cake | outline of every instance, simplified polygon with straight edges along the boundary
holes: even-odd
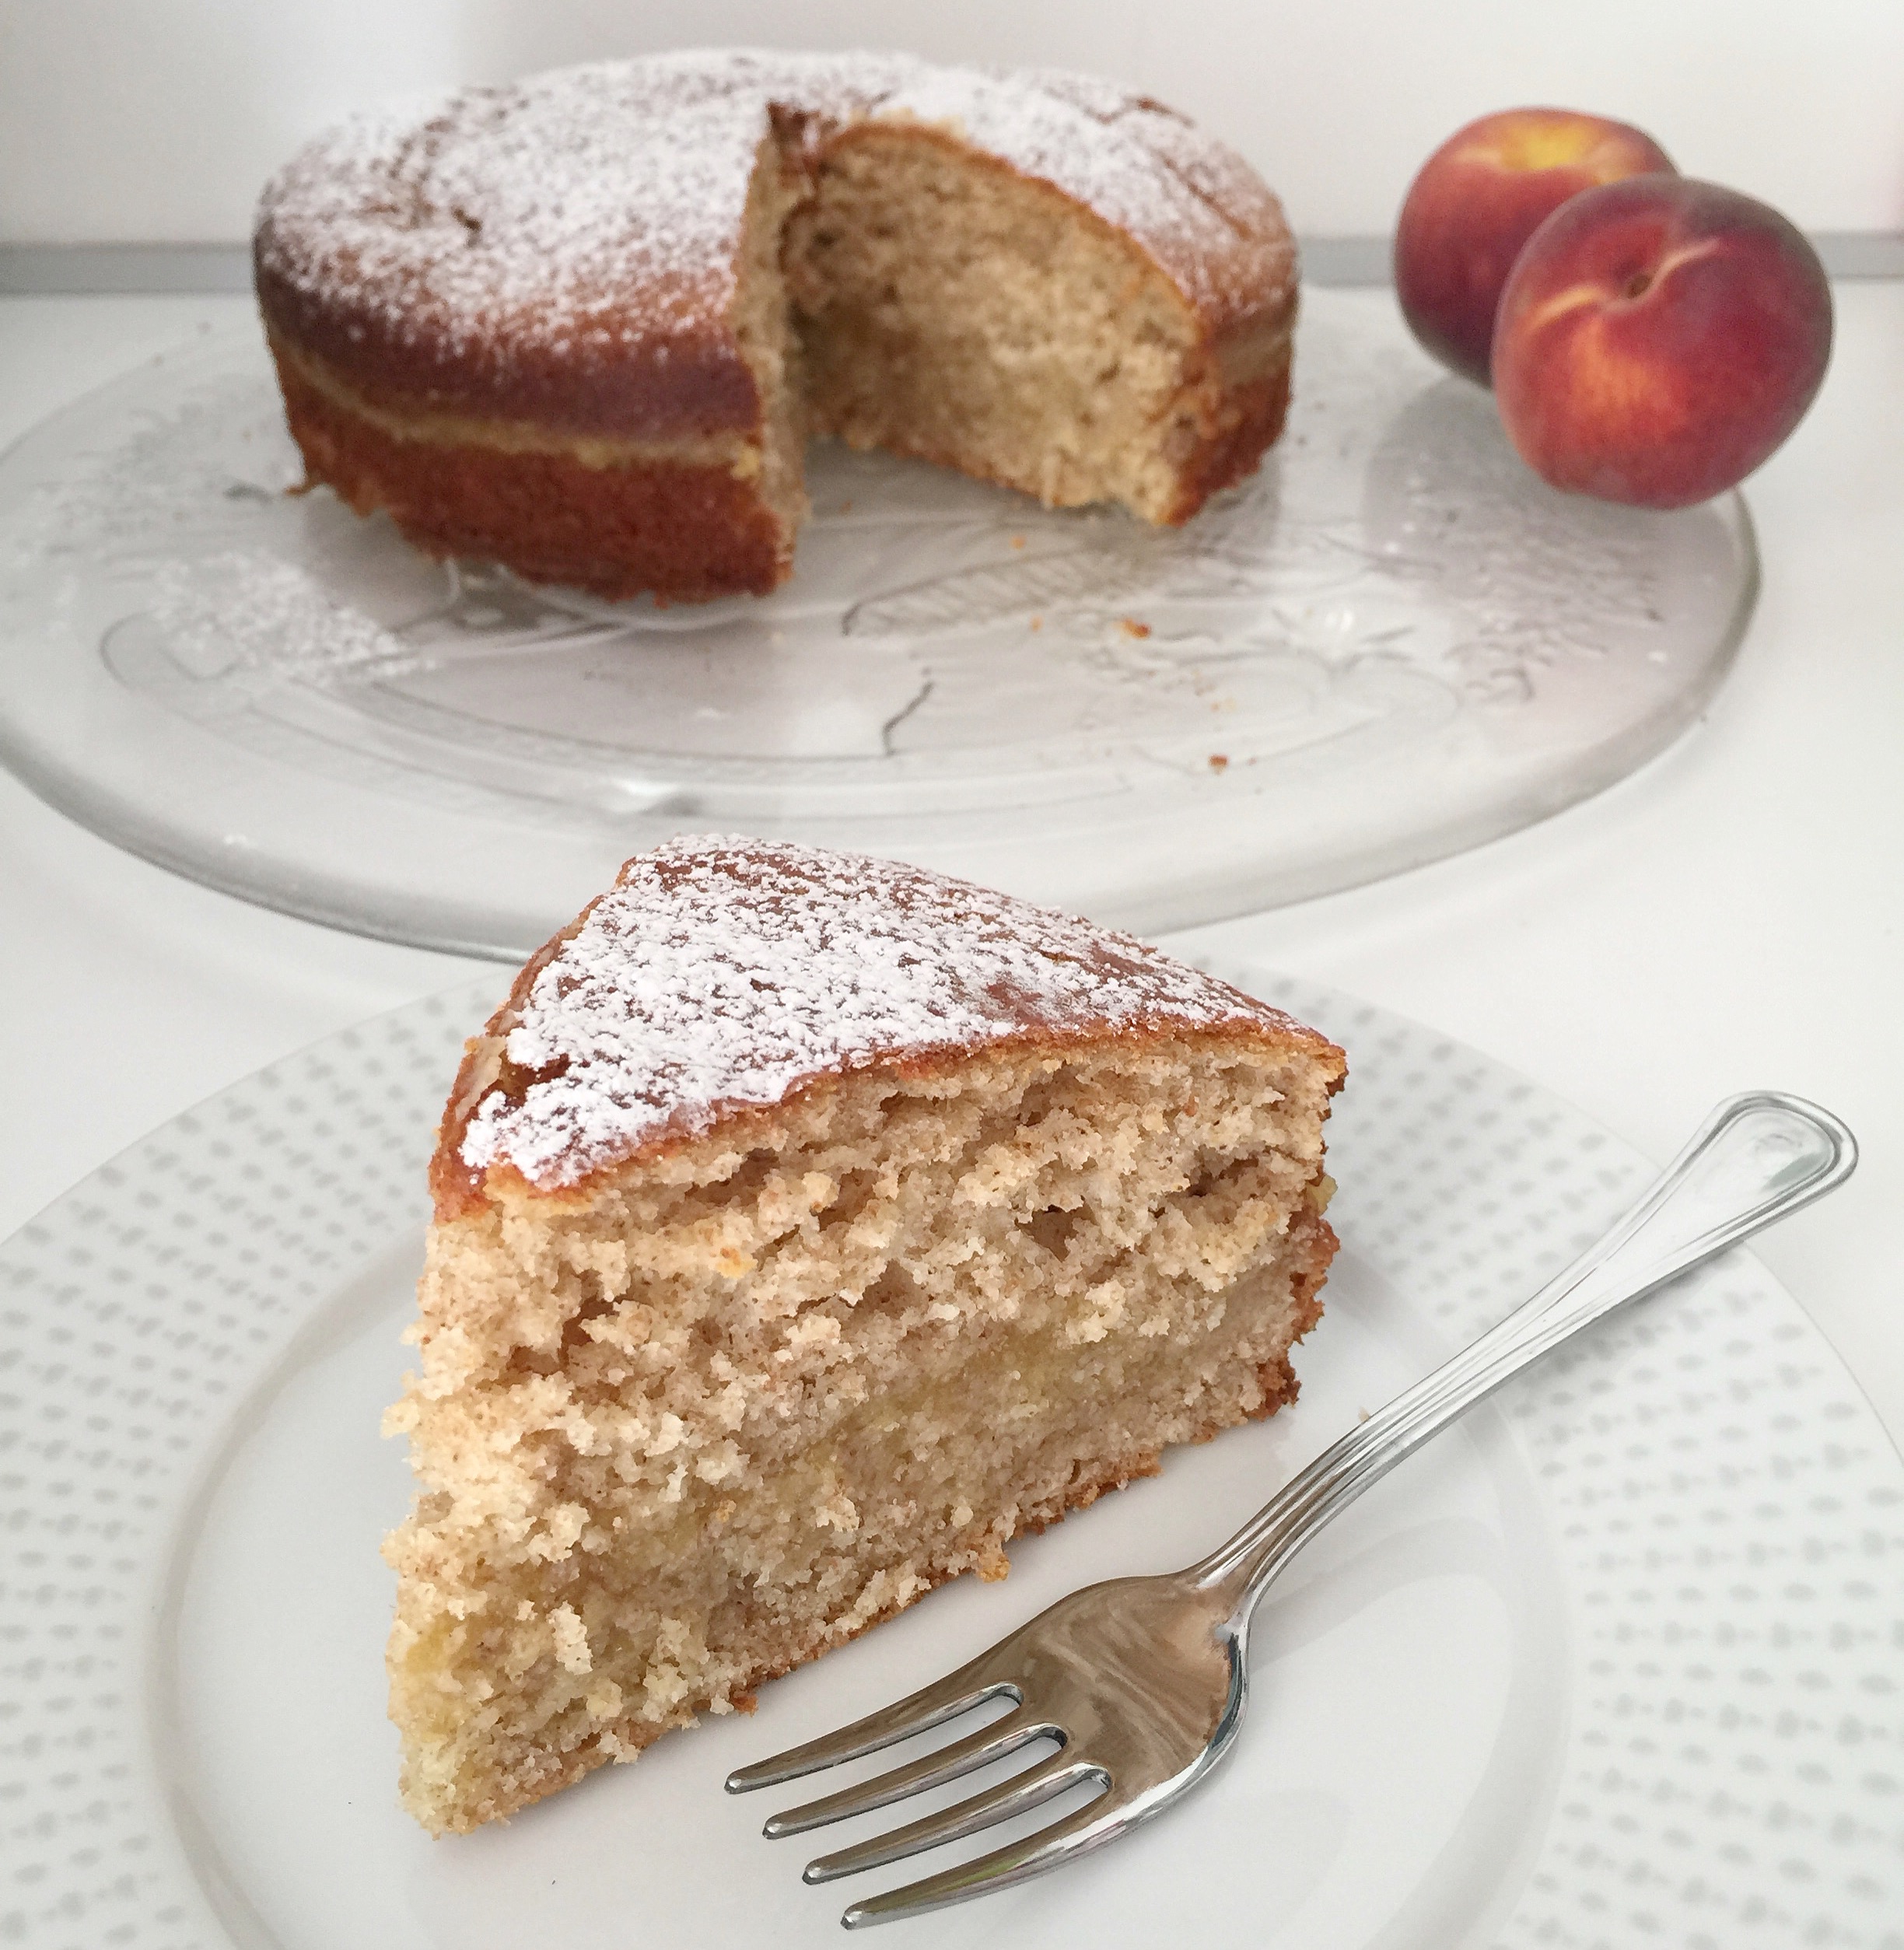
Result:
[[[268,341],[306,471],[362,513],[386,509],[409,540],[436,556],[488,556],[531,579],[681,600],[771,590],[790,572],[808,433],[927,458],[1064,506],[1115,501],[1153,523],[1176,523],[1255,466],[1285,418],[1296,292],[1294,251],[1277,201],[1239,157],[1160,104],[1089,77],[936,67],[904,56],[754,54],[725,51],[597,64],[454,94],[427,113],[362,116],[311,143],[266,188],[254,236],[255,278]]]
[[[463,1831],[511,1812],[704,1714],[750,1708],[755,1689],[967,1571],[1003,1577],[1007,1542],[1156,1468],[1161,1450],[1269,1413],[1295,1392],[1288,1350],[1314,1321],[1332,1252],[1321,1132],[1342,1052],[1283,1014],[1132,939],[908,866],[789,845],[690,838],[628,861],[611,888],[531,960],[464,1061],[439,1132],[414,1373],[388,1420],[408,1435],[418,1497],[385,1549],[399,1584],[388,1661],[407,1807],[431,1831]]]

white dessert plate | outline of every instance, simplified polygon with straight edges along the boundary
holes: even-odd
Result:
[[[1331,992],[1234,969],[1223,971],[1326,1027],[1352,1053],[1332,1141],[1343,1248],[1290,1411],[1168,1458],[1163,1473],[1016,1547],[1005,1584],[962,1581],[763,1693],[756,1715],[712,1721],[485,1833],[432,1842],[397,1808],[381,1659],[392,1588],[376,1547],[409,1494],[402,1449],[376,1432],[397,1384],[424,1220],[423,1166],[458,1047],[493,1000],[492,984],[415,1005],[313,1046],[177,1119],[61,1199],[0,1252],[9,1371],[0,1422],[8,1557],[0,1617],[7,1673],[0,1940],[32,1950],[601,1950],[835,1943],[845,1891],[800,1883],[809,1846],[759,1837],[771,1798],[724,1795],[729,1769],[829,1728],[949,1668],[1079,1582],[1177,1565],[1213,1543],[1335,1434],[1523,1297],[1644,1182],[1643,1161],[1576,1112],[1468,1048]],[[1258,1623],[1251,1719],[1230,1765],[1182,1809],[1065,1873],[898,1929],[908,1950],[1188,1943],[1255,1950],[1479,1950],[1482,1948],[1895,1950],[1904,1905],[1903,1464],[1825,1340],[1759,1263],[1740,1252],[1607,1326],[1496,1399],[1378,1486],[1296,1564]]]
[[[530,587],[483,564],[434,565],[329,494],[288,495],[302,474],[257,330],[220,333],[150,363],[54,416],[0,459],[0,758],[45,799],[130,850],[244,898],[360,933],[520,959],[565,921],[627,856],[678,831],[731,830],[885,853],[1145,932],[1188,925],[1372,879],[1528,824],[1622,777],[1689,725],[1728,669],[1757,586],[1750,523],[1737,495],[1673,513],[1614,507],[1549,491],[1512,454],[1486,393],[1441,374],[1409,339],[1388,292],[1306,292],[1290,429],[1258,475],[1173,533],[1103,509],[1064,513],[923,465],[817,444],[795,576],[772,597],[662,607]]]

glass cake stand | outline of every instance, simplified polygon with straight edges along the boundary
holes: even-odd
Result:
[[[45,800],[128,849],[239,896],[342,928],[420,944],[519,958],[572,915],[630,853],[681,831],[749,831],[897,856],[1146,933],[1163,931],[1351,885],[1468,847],[1544,817],[1627,774],[1692,721],[1729,667],[1757,586],[1751,524],[1737,495],[1673,514],[1614,508],[1549,491],[1511,453],[1485,393],[1438,373],[1413,346],[1385,293],[1307,292],[1290,430],[1258,474],[1178,531],[1158,532],[1107,509],[1062,513],[922,465],[816,444],[796,576],[773,597],[667,607],[530,586],[484,563],[433,564],[322,490],[306,495],[257,333],[215,335],[129,374],[50,418],[0,459],[0,758]]]

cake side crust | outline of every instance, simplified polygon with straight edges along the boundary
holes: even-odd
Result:
[[[306,354],[277,359],[288,423],[311,481],[328,485],[360,516],[384,509],[415,547],[439,559],[467,556],[494,559],[533,581],[576,586],[615,600],[653,590],[681,601],[771,591],[791,569],[793,528],[761,495],[756,448],[707,463],[670,457],[604,462],[589,446],[503,444],[487,429],[474,439],[457,439],[433,415],[414,435],[397,432],[401,409],[380,404],[373,417],[344,404],[341,387],[314,384]]]
[[[600,469],[643,464],[724,468],[743,481],[755,478],[761,471],[761,446],[747,431],[735,429],[674,439],[641,438],[627,435],[572,432],[533,420],[488,417],[442,408],[402,395],[381,399],[349,381],[322,359],[267,327],[267,345],[279,375],[294,374],[301,387],[331,403],[341,413],[396,439],[443,446],[487,446],[511,453],[549,453]]]
[[[1198,513],[1211,496],[1249,478],[1285,429],[1291,396],[1291,374],[1286,352],[1281,366],[1267,376],[1227,389],[1199,443],[1181,461],[1174,500],[1157,518],[1163,526],[1181,526]]]

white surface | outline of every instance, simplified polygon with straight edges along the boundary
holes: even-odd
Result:
[[[187,1113],[65,1198],[0,1253],[15,1392],[0,1407],[9,1460],[0,1505],[25,1576],[0,1589],[0,1631],[21,1674],[0,1786],[12,1807],[5,1935],[35,1950],[359,1950],[625,1945],[632,1914],[653,1950],[835,1942],[842,1889],[800,1887],[804,1857],[887,1826],[891,1813],[789,1847],[758,1839],[761,1814],[812,1791],[727,1799],[727,1770],[904,1693],[1085,1581],[1175,1565],[1218,1539],[1354,1418],[1462,1343],[1588,1241],[1650,1175],[1635,1155],[1549,1095],[1450,1039],[1328,991],[1219,965],[1360,1052],[1361,1086],[1334,1129],[1342,1250],[1293,1409],[1169,1458],[1161,1476],[1014,1549],[1006,1586],[962,1580],[887,1626],[764,1692],[758,1717],[719,1719],[495,1829],[433,1844],[397,1808],[380,1658],[391,1596],[374,1544],[408,1497],[401,1451],[372,1433],[396,1385],[425,1210],[420,1181],[443,1072],[504,976],[341,1032]],[[1904,1562],[1904,1466],[1830,1351],[1756,1261],[1737,1253],[1551,1358],[1377,1488],[1285,1574],[1252,1630],[1251,1708],[1231,1761],[1188,1808],[1063,1876],[908,1927],[918,1950],[1082,1941],[1134,1950],[1179,1940],[1251,1950],[1626,1950],[1636,1936],[1684,1948],[1895,1950],[1900,1806],[1881,1771],[1904,1725],[1886,1671]]]
[[[1898,1010],[1904,953],[1904,285],[1842,286],[1835,363],[1811,417],[1748,489],[1765,560],[1765,590],[1738,665],[1703,723],[1643,773],[1549,822],[1461,858],[1352,892],[1202,932],[1201,943],[1329,982],[1462,1037],[1523,1071],[1662,1160],[1717,1097],[1761,1084],[1811,1094],[1848,1119],[1864,1144],[1862,1170],[1844,1193],[1766,1238],[1762,1255],[1837,1345],[1893,1432],[1904,1438],[1904,1034]],[[0,775],[0,1066],[10,1114],[0,1141],[0,1236],[163,1118],[309,1039],[455,981],[469,964],[352,938],[236,904],[130,859],[77,829]],[[13,299],[0,302],[0,438],[12,439],[53,407],[198,327],[244,317],[245,299]]]
[[[1185,0],[1166,7],[1147,0],[975,0],[959,7],[894,6],[890,0],[812,0],[794,10],[756,0],[552,0],[536,7],[492,0],[0,0],[0,241],[229,241],[248,236],[253,200],[264,179],[309,135],[369,100],[457,83],[500,80],[562,63],[684,46],[738,42],[826,48],[896,45],[933,58],[1095,69],[1137,86],[1205,121],[1254,161],[1284,195],[1297,230],[1311,235],[1385,233],[1415,170],[1434,146],[1473,115],[1518,103],[1554,101],[1635,121],[1654,134],[1685,173],[1721,180],[1773,202],[1808,229],[1892,231],[1904,225],[1904,10],[1884,0],[1833,0],[1802,10],[1777,0],[1604,0],[1590,9],[1520,0],[1453,0],[1432,8],[1383,0]]]

